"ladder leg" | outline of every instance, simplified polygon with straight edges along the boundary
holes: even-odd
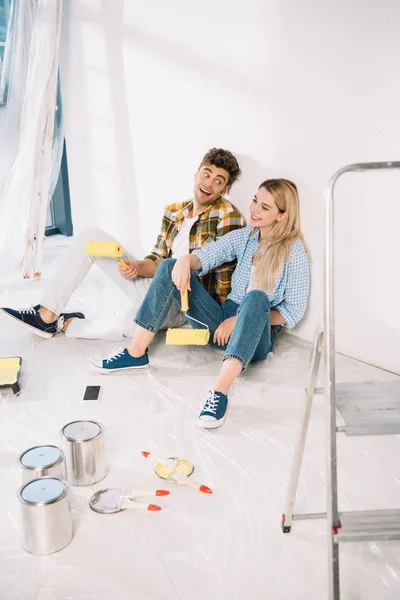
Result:
[[[339,545],[333,538],[341,527],[338,508],[337,464],[336,415],[336,409],[334,379],[329,374],[329,364],[327,364],[327,383],[326,387],[329,403],[326,408],[328,413],[327,418],[327,434],[328,454],[329,456],[327,464],[327,530],[328,552],[328,570],[329,600],[340,600],[339,558]]]
[[[339,561],[339,549],[338,544],[335,540],[335,536],[341,526],[339,518],[338,507],[337,465],[336,396],[335,349],[335,309],[334,278],[335,271],[334,266],[334,187],[337,177],[331,178],[326,193],[326,232],[325,265],[324,324],[325,388],[326,422],[327,464],[327,483],[326,487],[327,499],[327,531],[328,553],[328,600],[340,600]]]
[[[291,528],[291,524],[301,468],[312,405],[316,384],[323,344],[323,332],[319,332],[316,337],[313,349],[308,386],[306,393],[303,415],[296,445],[294,451],[287,495],[284,514],[282,516],[282,521],[281,525],[283,533],[289,533]]]
[[[333,531],[328,538],[328,551],[329,559],[331,567],[329,575],[329,600],[340,600],[340,590],[339,567],[339,547],[338,543],[335,543],[333,539]]]

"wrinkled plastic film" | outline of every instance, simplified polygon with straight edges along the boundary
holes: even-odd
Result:
[[[20,111],[25,88],[30,42],[32,30],[36,12],[36,7],[25,0],[18,2],[14,0],[10,3],[10,11],[2,74],[2,84],[4,91],[3,97],[6,103],[0,107],[0,129],[2,144],[0,144],[0,210],[3,203],[3,190],[12,178],[12,168],[16,157],[19,144],[20,118]]]
[[[2,235],[0,239],[0,257],[7,255],[7,263],[21,264],[27,243],[27,233],[37,218],[38,210],[36,193],[40,176],[42,149],[46,115],[53,100],[49,97],[48,84],[53,67],[55,54],[54,50],[57,22],[57,3],[50,0],[42,0],[37,4],[29,0],[13,1],[13,13],[9,23],[9,33],[6,44],[6,53],[8,57],[8,76],[4,82],[7,102],[0,112],[0,133],[3,143],[0,152],[0,221],[2,225]],[[58,177],[62,157],[64,134],[60,95],[58,94],[58,109],[55,114],[52,150],[50,184],[48,197],[52,196]]]
[[[251,366],[237,379],[230,395],[230,406],[224,426],[212,432],[199,428],[196,421],[202,404],[220,369],[223,352],[212,347],[166,346],[163,332],[149,348],[150,368],[128,374],[104,376],[90,372],[90,363],[111,354],[116,342],[71,339],[60,335],[50,340],[36,339],[0,317],[0,356],[22,355],[21,394],[16,398],[5,394],[0,400],[0,598],[28,600],[133,600],[202,600],[206,598],[222,600],[320,600],[327,597],[326,521],[293,521],[291,534],[282,534],[281,526],[293,452],[301,417],[310,358],[310,345],[286,333],[279,335],[274,352],[266,360]],[[16,459],[27,448],[42,444],[60,445],[59,430],[73,419],[94,419],[104,424],[108,473],[104,480],[87,488],[72,486],[70,492],[75,535],[68,547],[45,560],[22,551],[19,534],[21,526],[15,492],[20,482]],[[371,510],[400,507],[399,466],[399,439],[395,436],[352,439],[338,436],[340,510]],[[340,550],[342,598],[392,600],[400,597],[400,543],[344,543]],[[326,462],[324,397],[315,395],[294,513],[323,511],[326,506],[325,484]],[[145,510],[125,510],[109,516],[95,513],[88,505],[93,493],[104,488],[154,490],[161,486],[171,493],[159,502],[163,509],[155,514]],[[89,319],[125,308],[119,290],[94,267],[65,308],[83,310]],[[195,464],[191,481],[208,485],[214,494],[203,494],[193,488],[158,478],[150,457],[184,457]],[[396,376],[339,355],[336,360],[338,381],[397,380]],[[37,302],[45,282],[36,282],[37,297],[25,286],[10,287],[0,281],[0,305],[25,306]],[[86,385],[102,385],[98,402],[82,402]],[[62,252],[51,239],[45,269],[50,275],[53,261]],[[316,387],[322,387],[324,379],[322,369]],[[143,449],[152,454],[146,459],[142,454]]]
[[[57,87],[57,96],[55,117],[54,124],[54,129],[52,149],[52,165],[49,186],[49,200],[52,197],[57,183],[60,171],[64,144],[64,121],[62,104],[61,87],[60,79],[58,76]]]
[[[10,77],[12,52],[11,52],[14,21],[15,9],[15,0],[11,0],[9,10],[9,19],[6,36],[6,40],[10,39],[10,44],[6,44],[2,63],[0,66],[0,106],[4,104],[7,99],[8,85]]]

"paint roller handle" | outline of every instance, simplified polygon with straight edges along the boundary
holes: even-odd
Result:
[[[183,312],[187,312],[189,307],[188,304],[188,292],[187,288],[183,291],[181,291],[181,308]]]
[[[172,281],[181,294],[181,301],[185,290],[191,290],[191,255],[185,255],[177,259],[172,271],[171,275]]]

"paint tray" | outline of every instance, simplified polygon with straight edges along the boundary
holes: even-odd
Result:
[[[21,368],[22,361],[21,357],[9,357],[5,358],[0,358],[0,390],[5,390],[10,389],[13,393],[15,395],[19,393],[20,389],[19,381],[18,381]]]

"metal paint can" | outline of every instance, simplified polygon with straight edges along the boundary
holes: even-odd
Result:
[[[23,484],[35,479],[48,476],[66,480],[66,474],[65,455],[62,449],[53,445],[46,445],[44,446],[35,446],[23,452],[18,459],[18,463],[20,468],[22,483]]]
[[[87,486],[92,485],[102,480],[107,474],[107,466],[105,454],[104,435],[104,429],[102,425],[94,421],[83,420],[69,423],[62,428],[61,433],[66,459],[68,480],[72,485],[83,486]]]
[[[33,554],[46,555],[59,551],[68,545],[73,537],[73,525],[69,497],[69,484],[60,478],[44,477],[24,484],[18,491],[18,497],[22,505],[22,545],[26,551]]]

